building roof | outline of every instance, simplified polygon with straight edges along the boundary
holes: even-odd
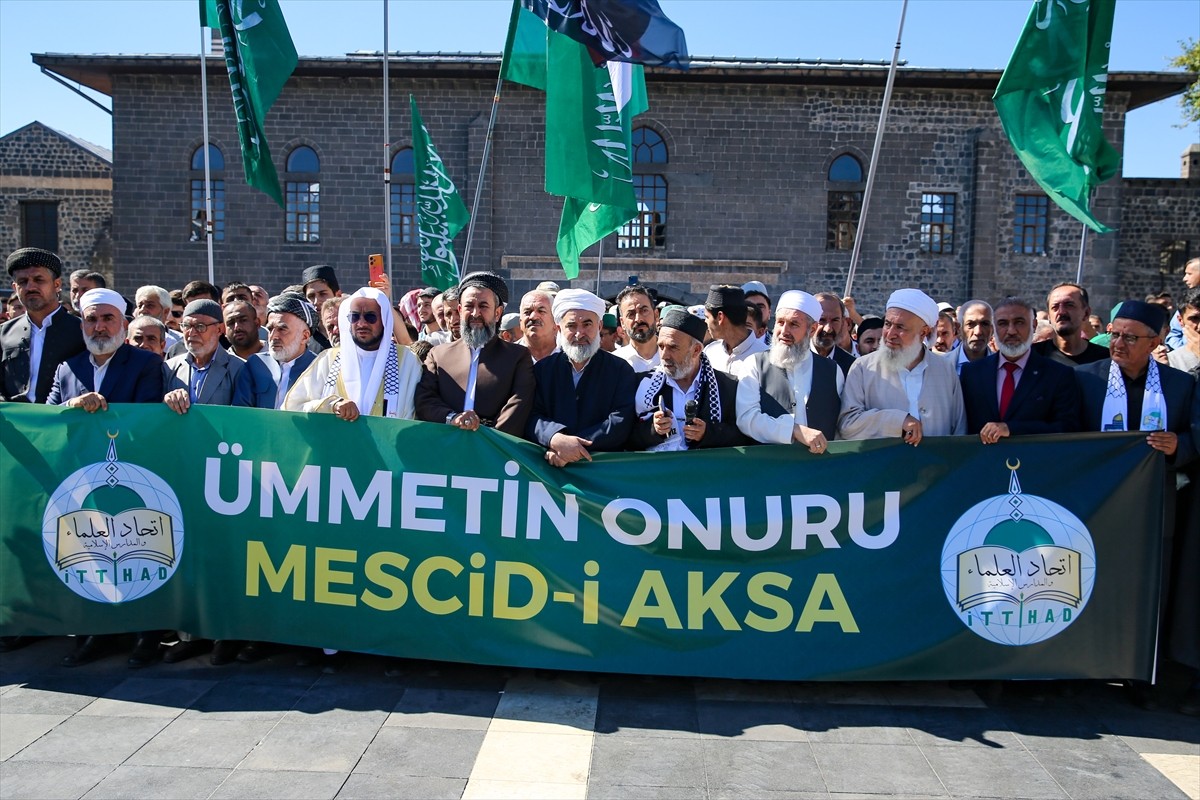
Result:
[[[87,152],[111,166],[113,162],[113,152],[109,149],[62,131],[50,127],[39,121],[34,121],[3,136],[0,136],[0,140],[8,139],[32,128],[39,128],[50,132],[60,137],[75,146]]]
[[[646,68],[649,82],[726,83],[730,82],[838,86],[884,86],[889,61],[868,61],[695,57],[686,71],[663,68]],[[111,97],[114,74],[197,74],[200,68],[198,55],[112,54],[97,55],[34,53],[31,59],[46,70]],[[388,70],[393,78],[436,75],[449,78],[495,78],[501,55],[486,53],[415,53],[391,53]],[[1109,91],[1130,93],[1129,111],[1181,94],[1198,76],[1185,72],[1111,72],[1107,84]],[[896,87],[959,90],[994,90],[1003,71],[994,69],[946,69],[905,66],[897,70]],[[378,74],[381,52],[360,51],[337,57],[301,57],[294,74],[298,76],[372,76]],[[208,56],[209,68],[217,73],[226,67],[221,56]]]

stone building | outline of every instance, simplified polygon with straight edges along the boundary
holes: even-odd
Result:
[[[54,129],[35,121],[0,138],[0,252],[6,254],[23,246],[39,246],[60,253],[67,270],[87,269],[103,273],[111,280],[113,276],[112,224],[113,218],[113,156],[111,151]]]
[[[693,302],[712,284],[759,278],[776,292],[792,287],[843,290],[886,74],[884,64],[700,59],[688,71],[646,70],[650,110],[635,120],[635,180],[643,205],[642,217],[603,243],[602,289],[611,294],[631,275]],[[414,235],[408,94],[414,95],[442,159],[469,207],[480,171],[499,60],[495,55],[394,54],[390,62],[391,149],[383,153],[381,57],[355,54],[336,58],[303,58],[266,120],[267,139],[289,203],[284,210],[244,182],[223,61],[208,61],[217,282],[253,278],[274,291],[296,280],[306,264],[338,265],[347,285],[366,282],[368,254],[382,251],[385,234],[383,164],[392,157],[393,274],[398,288],[417,284],[420,264]],[[1082,226],[1047,200],[1013,155],[990,101],[1000,72],[906,68],[899,71],[853,292],[864,310],[877,310],[892,287],[914,284],[950,301],[1017,293],[1037,296],[1052,283],[1075,277]],[[149,281],[172,286],[206,274],[206,249],[199,231],[203,196],[200,67],[197,56],[102,56],[37,54],[34,63],[113,98],[115,248],[122,290]],[[501,269],[519,289],[562,274],[554,254],[561,202],[543,192],[544,101],[538,91],[505,83],[467,266]],[[1127,259],[1124,232],[1089,237],[1084,274],[1099,310],[1124,292],[1155,283],[1160,272],[1152,251],[1166,240],[1200,249],[1196,183],[1112,180],[1099,190],[1093,204],[1099,217],[1114,229],[1130,223],[1139,255]],[[1188,74],[1111,73],[1104,112],[1107,137],[1120,151],[1127,112],[1184,91]],[[596,285],[596,247],[586,253],[578,285]],[[456,242],[462,260],[466,232]]]

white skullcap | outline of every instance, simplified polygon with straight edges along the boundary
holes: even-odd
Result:
[[[587,290],[570,288],[556,292],[553,302],[552,312],[555,323],[559,324],[568,311],[577,310],[587,311],[595,314],[598,319],[603,317],[606,307],[605,302],[594,294]]]
[[[936,324],[939,313],[938,304],[930,297],[918,289],[907,288],[894,291],[886,303],[886,308],[899,308],[910,312],[916,315],[928,326],[933,328]]]
[[[761,281],[753,280],[742,285],[743,292],[748,295],[752,293],[757,293],[763,295],[769,299],[769,295],[765,286]]]
[[[776,313],[785,310],[798,310],[809,316],[812,322],[818,321],[822,315],[822,308],[820,302],[813,296],[806,292],[798,290],[790,290],[784,292],[780,297],[776,306]]]
[[[120,315],[125,316],[127,304],[123,296],[111,289],[105,288],[95,288],[87,291],[79,298],[78,307],[81,312],[89,306],[101,304],[109,305],[117,308]]]
[[[954,306],[948,302],[942,301],[937,304],[939,312],[952,311],[954,310]]]

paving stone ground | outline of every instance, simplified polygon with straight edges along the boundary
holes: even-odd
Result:
[[[978,685],[945,683],[790,683],[664,678],[524,670],[348,655],[334,674],[296,665],[297,652],[285,650],[260,663],[212,667],[206,657],[134,671],[117,655],[72,670],[59,665],[72,644],[59,637],[0,657],[0,800],[11,798],[589,798],[1007,798],[1200,799],[1200,721],[1171,710],[1181,689],[1177,676],[1167,675],[1159,691],[1163,709],[1151,712],[1132,706],[1121,687],[1103,683]]]

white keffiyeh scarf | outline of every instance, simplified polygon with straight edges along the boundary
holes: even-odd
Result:
[[[1110,362],[1107,388],[1101,415],[1101,431],[1123,431],[1134,430],[1151,431],[1168,429],[1167,408],[1161,385],[1158,364],[1150,358],[1143,397],[1141,419],[1137,427],[1131,428],[1129,424],[1128,399],[1124,379],[1120,368],[1115,361]]]

